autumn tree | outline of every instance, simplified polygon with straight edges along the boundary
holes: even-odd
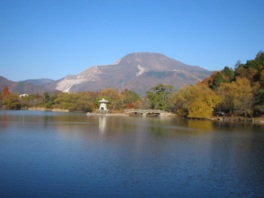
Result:
[[[171,99],[170,97],[170,102],[172,105],[173,112],[174,112],[181,116],[186,117],[188,116],[188,108],[190,104],[190,103],[193,99],[194,94],[194,90],[193,86],[189,85],[185,86],[182,86],[180,90],[172,94]]]
[[[221,71],[213,72],[211,76],[196,84],[199,85],[204,85],[209,87],[217,92],[217,94],[221,95],[222,101],[216,108],[234,114],[241,115],[239,114],[248,115],[253,115],[254,111],[264,113],[264,107],[262,103],[262,95],[264,87],[264,54],[261,50],[253,60],[249,60],[243,65],[239,60],[236,64],[234,70],[230,68],[226,67]]]
[[[220,73],[216,71],[212,73],[211,76],[210,76],[206,78],[201,81],[200,81],[196,84],[199,86],[206,86],[212,88],[213,88],[213,84],[214,82],[215,76],[219,74]]]
[[[253,82],[257,81],[258,75],[258,70],[255,68],[243,66],[239,67],[236,71],[236,77],[239,78],[246,78],[250,81]]]
[[[2,91],[2,96],[3,98],[7,96],[9,94],[9,90],[7,86],[5,86]]]
[[[246,63],[247,64],[240,64],[239,67],[236,68],[235,73],[235,77],[238,78],[247,78],[253,85],[253,83],[261,81],[263,68],[264,68],[264,54],[263,52],[259,52],[256,56],[256,58],[252,60],[248,60]]]
[[[97,99],[97,101],[98,105],[99,105],[98,101],[102,99],[103,98],[104,98],[109,101],[108,107],[113,110],[117,110],[118,109],[122,106],[121,103],[122,105],[122,100],[121,96],[118,91],[119,90],[117,90],[113,88],[106,88],[108,89],[104,89],[100,91],[99,96]]]
[[[199,86],[195,86],[197,87],[194,87],[193,99],[188,107],[188,117],[201,118],[210,118],[212,115],[213,110],[214,112],[214,107],[220,102],[220,98],[215,92],[210,89],[206,87]]]
[[[3,109],[9,109],[13,110],[20,109],[21,107],[21,105],[18,94],[12,93],[10,93],[8,88],[9,87],[5,86],[2,91],[1,98],[1,105]]]
[[[221,95],[222,99],[221,107],[227,111],[231,112],[232,114],[235,113],[247,115],[252,115],[253,111],[254,95],[254,90],[250,83],[250,81],[246,78],[237,78],[236,81],[227,84],[223,84],[218,88],[219,92],[217,92]]]
[[[215,106],[220,102],[220,98],[214,91],[209,88],[205,86],[192,86],[188,86],[182,87],[179,91],[174,94],[173,95],[171,99],[174,105],[175,110],[179,115],[184,116],[191,118],[210,118],[214,109]]]
[[[197,85],[203,85],[207,86],[212,89],[216,90],[220,85],[222,83],[227,83],[231,82],[234,78],[234,71],[230,68],[226,66],[223,70],[219,71],[216,71],[212,73],[210,77],[206,78],[202,81],[197,83]]]

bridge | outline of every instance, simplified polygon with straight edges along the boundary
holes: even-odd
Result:
[[[129,115],[130,116],[135,116],[150,117],[156,117],[161,116],[167,114],[167,112],[161,110],[147,109],[128,109],[124,111],[126,112],[125,113]]]

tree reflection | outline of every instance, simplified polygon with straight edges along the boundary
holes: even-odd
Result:
[[[189,120],[187,121],[188,127],[190,127],[191,128],[203,130],[210,131],[214,128],[213,127],[212,121],[208,120]]]

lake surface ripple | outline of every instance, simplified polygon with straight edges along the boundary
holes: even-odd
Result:
[[[264,197],[264,126],[241,125],[214,123],[210,121],[196,121],[192,120],[148,118],[107,116],[89,116],[77,113],[61,113],[34,111],[0,111],[0,197],[4,198],[67,197],[200,197]]]

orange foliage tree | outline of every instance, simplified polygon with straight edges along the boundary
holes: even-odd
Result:
[[[9,94],[9,90],[7,86],[5,86],[2,91],[2,96],[3,98],[7,96]]]

